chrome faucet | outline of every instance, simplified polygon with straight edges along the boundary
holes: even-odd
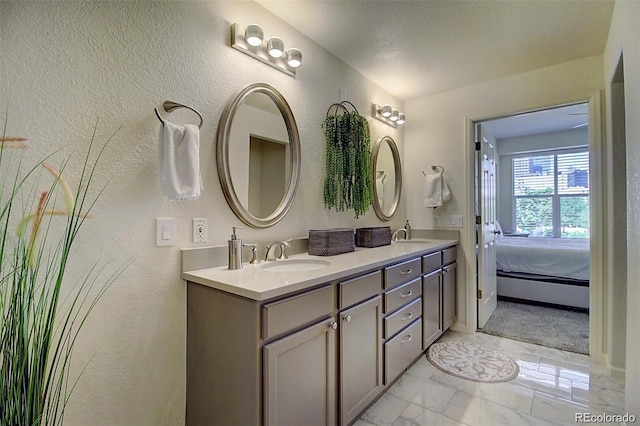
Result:
[[[392,241],[397,241],[398,239],[398,234],[399,232],[403,232],[404,234],[404,239],[407,239],[407,229],[403,228],[400,228],[393,232],[391,237]]]
[[[272,244],[267,247],[265,258],[265,261],[283,260],[288,258],[285,251],[286,247],[290,247],[289,240],[279,241]],[[279,246],[281,250],[280,256],[276,258],[275,255],[275,251]]]

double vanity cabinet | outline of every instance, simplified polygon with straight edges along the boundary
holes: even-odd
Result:
[[[266,271],[244,267],[244,276],[225,286],[214,286],[211,282],[232,276],[227,272],[201,277],[196,273],[187,276],[187,425],[347,425],[352,423],[456,320],[456,251],[455,240],[438,244],[400,244],[395,248],[375,248],[333,257],[342,266],[337,270],[328,265],[326,274],[314,271],[290,274],[283,272],[263,277]],[[277,296],[260,299],[261,294],[246,294],[247,283],[280,279],[287,289]],[[368,257],[374,259],[369,265],[361,260]],[[230,291],[232,284],[238,291]]]

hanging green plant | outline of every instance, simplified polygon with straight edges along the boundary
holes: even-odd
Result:
[[[355,110],[350,113],[342,104],[332,104],[346,110],[344,114],[327,115],[324,125],[326,147],[325,160],[324,200],[325,207],[329,209],[333,208],[337,211],[354,210],[356,219],[367,212],[371,206],[373,193],[372,180],[372,173],[370,165],[370,134],[368,121]]]

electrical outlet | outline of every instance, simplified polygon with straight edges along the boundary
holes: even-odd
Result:
[[[207,218],[193,218],[192,223],[193,227],[192,240],[194,243],[207,242]]]
[[[446,226],[448,227],[461,228],[463,227],[463,216],[461,215],[447,215],[445,219],[446,221]]]

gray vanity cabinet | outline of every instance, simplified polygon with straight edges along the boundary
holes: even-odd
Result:
[[[382,332],[382,299],[379,295],[340,313],[341,322],[340,327],[340,379],[341,425],[347,425],[377,397],[383,388],[382,377],[382,358],[381,354]]]
[[[266,300],[256,300],[189,281],[187,288],[187,368],[186,425],[349,425],[405,371],[423,354],[424,350],[454,322],[456,317],[456,257],[455,246],[419,254],[402,261],[378,265],[354,275],[347,272],[326,283]]]
[[[429,273],[422,278],[423,288],[423,349],[426,349],[432,343],[439,338],[443,331],[441,310],[442,278],[442,273],[439,268]]]
[[[443,267],[442,272],[442,301],[443,331],[448,329],[455,321],[457,317],[456,310],[456,264],[455,262]]]
[[[336,408],[335,380],[337,323],[331,318],[311,326],[286,337],[264,346],[263,352],[264,366],[264,424],[269,425],[311,425],[323,426],[335,424]]]

